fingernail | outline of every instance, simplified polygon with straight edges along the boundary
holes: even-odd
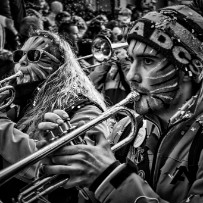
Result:
[[[64,114],[61,116],[65,119],[69,119],[69,115],[65,114]]]
[[[63,122],[63,120],[59,118],[60,119],[58,119],[55,121],[59,124],[62,124]]]
[[[53,129],[59,125],[55,123],[51,123],[53,124],[50,124],[50,127]]]

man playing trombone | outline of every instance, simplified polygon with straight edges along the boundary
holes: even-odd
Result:
[[[123,158],[128,158],[126,163],[119,162],[111,151],[110,146],[103,135],[94,133],[97,142],[97,146],[87,145],[65,146],[54,153],[51,159],[54,164],[44,166],[44,171],[48,174],[68,174],[70,178],[63,187],[68,188],[77,186],[87,187],[94,193],[99,202],[118,203],[122,202],[135,203],[159,203],[181,203],[185,202],[196,203],[203,202],[203,181],[202,124],[203,111],[202,106],[202,77],[203,65],[202,56],[203,52],[202,41],[203,26],[202,7],[202,1],[196,1],[190,6],[181,5],[165,8],[158,11],[150,12],[137,21],[129,32],[127,40],[129,44],[128,53],[132,60],[132,64],[127,76],[132,91],[140,93],[138,100],[134,101],[134,109],[141,115],[137,118],[143,119],[143,127],[139,130],[133,142],[122,151]],[[39,124],[39,129],[44,130],[50,129],[50,122],[55,122],[64,115],[64,111],[58,110],[52,113],[45,114],[45,121]],[[151,129],[147,128],[150,123]]]
[[[13,53],[13,60],[15,64],[15,72],[23,72],[17,76],[10,83],[15,89],[15,98],[12,105],[2,110],[0,121],[0,152],[2,163],[2,169],[13,164],[38,150],[44,142],[42,135],[37,127],[46,112],[56,109],[63,109],[69,113],[70,123],[72,127],[81,120],[87,122],[99,116],[106,109],[104,99],[96,90],[79,65],[68,43],[61,39],[58,35],[42,30],[38,30],[32,32],[30,37],[21,48]],[[5,203],[13,202],[12,198],[16,201],[15,199],[23,185],[35,178],[37,171],[38,164],[30,167],[16,176],[14,180],[9,181],[0,188],[0,199]],[[99,131],[102,135],[108,135],[109,131],[105,121],[93,128],[95,132]],[[69,198],[69,202],[77,202],[77,192],[72,191],[69,195],[57,197],[57,201],[65,201],[64,198]],[[57,124],[52,125],[53,129]],[[8,195],[8,190],[10,191]]]

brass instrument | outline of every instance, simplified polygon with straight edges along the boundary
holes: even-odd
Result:
[[[2,86],[2,84],[3,84],[14,79],[23,75],[22,71],[19,71],[15,73],[15,74],[8,77],[0,81],[0,86]]]
[[[7,96],[10,96],[9,100],[4,104],[0,106],[0,111],[9,106],[13,101],[15,97],[15,90],[13,86],[9,85],[4,86],[2,85],[13,79],[19,77],[23,75],[24,74],[20,71],[17,72],[17,73],[0,81],[0,86],[3,86],[0,89],[0,95],[1,93],[0,97],[1,96],[0,100],[3,100],[0,102],[5,102],[3,101],[9,97]]]
[[[8,167],[0,172],[0,186],[6,182],[21,171],[30,166],[38,162],[52,153],[58,149],[78,139],[82,139],[80,136],[93,127],[109,118],[120,111],[126,113],[131,119],[131,131],[128,137],[127,137],[115,145],[111,148],[113,152],[121,148],[127,144],[134,139],[137,132],[136,118],[133,111],[124,106],[129,103],[139,99],[139,93],[135,92],[131,92],[125,99],[121,101],[117,104],[109,109],[98,117],[90,121],[84,125],[78,128],[71,131],[67,130],[61,129],[62,133],[61,136],[56,137],[52,136],[52,140],[55,140],[49,144],[41,149],[18,162]],[[41,180],[35,180],[31,187],[28,188],[19,195],[19,202],[24,202],[28,203],[32,202],[37,199],[42,198],[46,194],[63,185],[68,181],[68,178],[61,175],[57,175],[49,177],[44,178]],[[68,129],[72,128],[69,123],[68,123]],[[47,183],[50,187],[45,188]],[[52,180],[55,184],[53,186]]]
[[[113,53],[114,50],[122,48],[126,48],[128,46],[127,42],[119,43],[111,43],[110,39],[107,37],[103,35],[98,35],[94,40],[92,44],[92,52],[95,59],[100,62],[107,61],[112,57]]]
[[[92,49],[91,47],[92,53],[92,54],[85,56],[79,57],[77,60],[85,59],[93,57],[99,62],[100,62],[100,64],[95,64],[88,67],[86,68],[92,68],[101,64],[102,63],[101,62],[110,60],[114,52],[114,50],[121,48],[125,48],[128,46],[127,42],[119,43],[111,43],[110,39],[107,37],[103,35],[97,35],[97,37],[93,40],[92,45]]]
[[[1,98],[0,98],[2,101],[0,102],[4,102],[7,97],[8,97],[8,92],[9,94],[10,95],[11,95],[8,101],[6,102],[8,103],[2,104],[1,103],[0,109],[0,111],[4,109],[10,105],[11,105],[15,97],[15,91],[14,87],[9,85],[10,86],[6,86],[1,88],[0,89]],[[5,93],[4,95],[2,94],[4,91]]]

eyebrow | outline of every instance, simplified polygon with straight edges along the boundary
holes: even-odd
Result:
[[[158,55],[153,55],[146,53],[143,52],[143,53],[138,54],[135,56],[139,58],[144,57],[148,57],[156,59],[160,58],[159,57]],[[127,52],[129,57],[133,57],[132,51],[131,53]]]
[[[156,59],[160,57],[156,55],[152,55],[147,53],[139,53],[141,54],[137,54],[136,57],[146,57],[155,58]]]

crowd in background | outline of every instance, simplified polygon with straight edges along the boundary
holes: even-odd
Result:
[[[143,15],[144,13],[154,9],[155,1],[151,1],[151,3],[143,3],[140,0],[137,6],[129,4],[125,8],[121,8],[114,17],[109,15],[103,11],[98,11],[91,14],[92,18],[89,20],[90,14],[88,13],[82,17],[69,10],[60,1],[55,1],[48,3],[44,0],[39,0],[36,4],[20,0],[14,1],[4,0],[5,4],[0,11],[0,15],[4,16],[12,22],[12,29],[10,29],[5,26],[5,38],[1,37],[1,50],[2,50],[0,62],[0,79],[12,74],[13,67],[12,56],[12,52],[20,47],[26,40],[29,36],[29,33],[37,29],[50,31],[58,34],[64,38],[71,46],[76,56],[79,57],[87,56],[92,54],[91,48],[92,46],[92,42],[97,35],[100,34],[107,36],[112,43],[125,42],[125,35],[135,20]],[[124,79],[123,80],[125,72],[127,72],[130,62],[127,58],[125,49],[120,49],[116,54],[115,60],[110,62],[105,62],[97,66],[94,66],[99,63],[92,57],[80,61],[80,65],[99,91],[106,95],[106,98],[109,105],[113,105],[125,97],[130,91],[128,86]],[[93,66],[95,68],[88,68]]]
[[[110,133],[108,123],[95,130],[103,136],[93,134],[96,142],[85,146],[81,143],[63,148],[64,152],[54,155],[53,163],[62,162],[61,155],[65,158],[71,155],[85,154],[86,157],[81,156],[75,160],[85,160],[85,167],[72,167],[78,174],[84,176],[87,181],[86,185],[99,201],[124,202],[127,198],[134,202],[147,196],[146,203],[152,200],[163,202],[174,202],[174,198],[179,202],[186,198],[185,203],[192,199],[202,201],[202,181],[202,177],[198,178],[202,173],[202,168],[198,168],[199,172],[196,179],[187,175],[192,174],[196,175],[196,167],[187,174],[183,171],[186,157],[185,149],[188,150],[191,137],[202,134],[202,69],[196,67],[202,64],[201,60],[202,50],[196,49],[202,41],[201,29],[203,25],[199,26],[199,14],[190,8],[178,7],[170,8],[161,12],[156,11],[146,15],[142,19],[142,16],[155,8],[155,1],[143,1],[137,6],[128,4],[125,8],[121,8],[113,17],[102,12],[91,13],[92,19],[86,18],[68,10],[60,1],[53,1],[49,3],[44,0],[39,0],[38,4],[28,3],[21,0],[4,0],[0,12],[0,80],[18,71],[26,70],[21,78],[17,78],[15,101],[10,106],[6,118],[2,116],[1,121],[1,137],[5,137],[5,141],[16,136],[31,142],[33,149],[22,142],[16,143],[16,139],[1,144],[2,151],[6,151],[3,158],[12,157],[11,164],[16,162],[16,155],[24,154],[25,149],[30,149],[24,155],[29,155],[41,148],[39,131],[44,130],[45,137],[51,129],[43,127],[43,115],[49,112],[44,121],[55,123],[51,117],[65,113],[59,110],[64,109],[69,113],[74,126],[81,120],[92,120],[123,99],[133,90],[139,93],[134,100],[134,106],[129,106],[134,113],[138,122],[137,137],[121,151],[115,154],[116,160],[111,152],[110,145],[113,139],[123,139],[123,135],[128,134],[130,120],[126,120],[122,113],[117,114]],[[110,60],[99,62],[92,55],[92,46],[95,39],[98,35],[107,37],[112,44],[118,45],[119,49],[114,49]],[[78,189],[71,186],[69,192],[60,189],[50,194],[49,199],[53,202],[75,202],[78,197]],[[108,179],[111,175],[112,180],[126,178],[121,184],[122,190],[116,186],[111,191],[99,186],[104,183],[108,186]],[[50,169],[54,169],[55,165],[45,163],[46,173],[51,174]],[[111,192],[106,201],[98,192],[103,191]],[[172,36],[167,34],[169,24],[175,30]],[[69,155],[68,147],[81,149]],[[145,39],[146,34],[150,30],[154,38]],[[189,111],[183,112],[181,107],[193,109],[194,115]],[[161,166],[172,169],[170,173],[165,173]],[[123,170],[119,178],[115,172],[118,168]],[[197,31],[199,37],[196,46],[193,46]],[[168,51],[168,41],[176,45]],[[68,159],[61,166],[69,168]],[[90,174],[88,169],[93,166],[95,173]],[[0,194],[7,197],[6,189]],[[175,15],[178,8],[182,15]],[[196,131],[194,125],[198,125],[200,130]],[[85,176],[84,170],[88,172],[91,176]],[[53,109],[59,109],[54,113],[49,114]],[[175,189],[177,181],[180,190]],[[121,165],[126,159],[131,161]],[[191,195],[187,190],[191,187]],[[158,198],[157,194],[161,196],[164,200]],[[12,122],[13,126],[9,124],[11,117]],[[95,169],[98,162],[99,170]],[[130,173],[132,179],[127,179]],[[66,184],[72,184],[71,179]],[[186,177],[181,179],[184,172]],[[184,189],[180,196],[179,191]],[[88,54],[92,57],[85,58]],[[5,126],[10,125],[10,130]],[[127,195],[128,191],[133,196]],[[178,29],[181,23],[182,29]],[[55,169],[58,175],[60,171]],[[124,188],[127,182],[128,188]],[[94,163],[89,165],[88,161]],[[195,0],[194,9],[197,3]],[[138,24],[143,23],[143,27]],[[178,33],[180,38],[176,38]],[[1,104],[5,100],[0,100]],[[57,39],[62,38],[61,42]],[[159,148],[161,153],[159,157]],[[2,203],[11,203],[6,201]],[[132,165],[133,161],[136,166]],[[182,33],[186,33],[184,37]]]

